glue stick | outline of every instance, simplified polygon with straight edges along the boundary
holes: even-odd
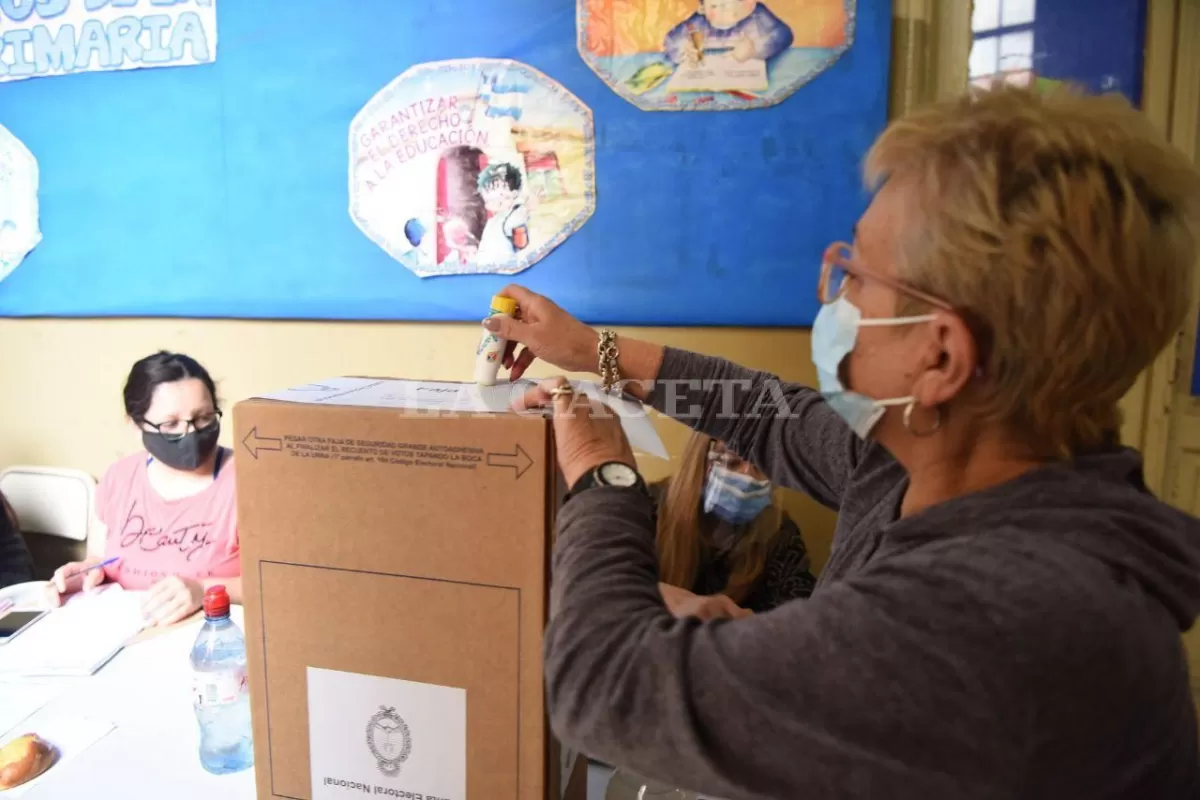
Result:
[[[496,334],[485,329],[477,350],[474,372],[474,380],[478,385],[490,386],[496,383],[497,374],[508,342]],[[511,318],[515,316],[517,308],[516,300],[501,295],[497,295],[492,298],[489,316],[503,315]]]

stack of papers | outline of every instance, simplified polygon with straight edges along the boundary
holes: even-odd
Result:
[[[107,585],[98,590],[74,596],[60,608],[51,612],[0,648],[0,677],[85,676],[93,674],[118,653],[129,639],[141,631],[144,625],[140,607],[144,593],[123,591],[119,585]]]

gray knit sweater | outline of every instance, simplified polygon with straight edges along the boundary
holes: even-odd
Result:
[[[902,468],[879,446],[861,443],[813,391],[756,374],[723,361],[668,349],[653,403],[678,417],[699,412],[689,423],[726,443],[782,485],[800,489],[840,511],[833,552],[813,596],[739,622],[673,620],[657,594],[652,503],[634,490],[597,487],[570,499],[560,514],[544,665],[552,725],[565,742],[597,758],[722,798],[926,800],[1160,798],[1200,798],[1197,728],[1180,632],[1190,627],[1200,608],[1200,523],[1151,497],[1142,483],[1140,457],[1122,448],[1038,469],[1012,482],[897,519],[907,479]],[[663,390],[661,381],[738,379],[732,398],[748,415],[719,414],[724,388],[699,382]],[[767,396],[786,400],[786,415]]]

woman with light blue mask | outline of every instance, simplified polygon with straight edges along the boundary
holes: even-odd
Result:
[[[697,432],[689,438],[676,473],[668,480],[649,488],[658,499],[656,544],[659,558],[660,590],[669,610],[676,616],[702,619],[739,618],[751,612],[766,612],[790,600],[809,597],[815,584],[805,543],[799,529],[778,503],[777,490],[761,471],[726,448],[722,442]]]
[[[1186,431],[1180,411],[1153,406],[1134,385],[1170,385],[1177,332],[1194,330],[1197,264],[1200,260],[1200,169],[1122,98],[1045,94],[1010,87],[972,93],[891,122],[865,159],[872,198],[850,242],[818,253],[820,308],[811,338],[820,391],[714,358],[591,329],[543,297],[514,286],[502,291],[520,305],[520,319],[496,318],[502,336],[525,347],[513,360],[517,375],[537,356],[567,373],[594,369],[669,415],[723,442],[781,486],[801,490],[839,513],[831,553],[811,598],[733,621],[673,619],[657,590],[653,507],[617,419],[580,410],[557,378],[529,394],[524,404],[552,405],[557,461],[572,491],[558,515],[550,616],[543,653],[548,713],[560,740],[599,759],[708,796],[761,800],[971,800],[1200,798],[1200,740],[1183,633],[1192,630],[1192,671],[1200,664],[1200,519],[1155,497],[1171,464],[1164,443],[1149,471],[1121,436]],[[1122,402],[1137,410],[1136,425],[1122,426]],[[1196,482],[1179,469],[1180,498]]]

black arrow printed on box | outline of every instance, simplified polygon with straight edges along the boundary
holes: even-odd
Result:
[[[262,437],[257,434],[257,429],[255,425],[243,440],[243,444],[253,457],[257,460],[259,452],[266,451],[282,451],[282,438],[274,438]]]
[[[513,453],[487,453],[487,463],[489,467],[508,467],[515,469],[515,479],[521,478],[533,463],[533,459],[517,444]]]
[[[319,384],[306,384],[304,385],[295,387],[291,387],[288,391],[293,392],[328,392],[337,391],[338,387]]]

